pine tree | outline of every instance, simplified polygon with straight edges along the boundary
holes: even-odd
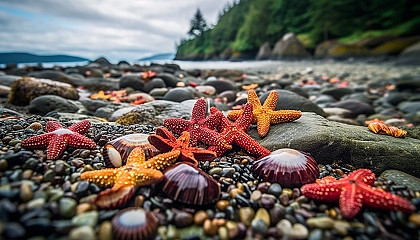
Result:
[[[197,10],[192,20],[191,21],[191,27],[188,33],[189,36],[195,37],[199,36],[207,29],[207,25],[206,21],[203,16],[199,8]]]

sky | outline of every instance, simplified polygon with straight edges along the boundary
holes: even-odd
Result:
[[[162,53],[175,52],[177,44],[181,38],[186,38],[190,25],[190,21],[199,7],[208,24],[216,24],[219,12],[228,4],[234,0],[1,0],[0,5],[0,52],[28,52],[41,55],[64,54],[83,57],[93,60],[103,56],[112,62],[117,62],[121,60],[133,61],[140,58]]]

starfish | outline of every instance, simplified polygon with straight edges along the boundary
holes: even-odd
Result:
[[[59,158],[62,154],[66,148],[68,146],[77,148],[94,149],[96,148],[96,143],[92,140],[82,135],[87,132],[91,125],[90,121],[84,120],[70,126],[69,128],[63,128],[58,122],[54,121],[48,121],[46,125],[46,129],[47,133],[36,136],[31,137],[22,141],[21,143],[22,147],[30,149],[43,148],[47,147],[47,159],[51,159],[54,160]]]
[[[81,174],[80,179],[90,181],[102,187],[112,187],[112,188],[104,191],[99,194],[93,202],[100,208],[118,207],[124,204],[134,193],[137,188],[141,186],[156,184],[163,178],[163,173],[158,170],[162,170],[175,162],[180,154],[180,151],[177,150],[157,155],[146,161],[145,155],[143,149],[140,147],[136,147],[131,152],[126,161],[126,165],[122,166],[119,168],[105,169],[85,172]]]
[[[254,90],[248,90],[248,103],[251,103],[253,107],[253,119],[252,123],[257,125],[258,133],[260,137],[265,137],[269,130],[270,124],[275,124],[293,121],[301,117],[301,112],[294,110],[281,110],[275,111],[278,99],[278,94],[275,90],[271,92],[266,100],[262,106],[259,99]],[[232,111],[228,114],[228,118],[233,121],[239,118],[243,112],[243,110],[235,110],[237,111]]]
[[[164,152],[179,150],[180,152],[180,160],[190,162],[197,166],[198,166],[198,161],[210,161],[217,157],[214,152],[203,149],[198,148],[190,147],[190,133],[185,131],[182,134],[177,140],[172,133],[163,128],[156,128],[156,134],[151,134],[148,138],[149,142],[156,147],[159,151]]]
[[[306,196],[314,199],[332,202],[333,201],[339,201],[340,210],[343,216],[344,217],[349,219],[354,218],[364,205],[369,207],[387,210],[400,210],[408,213],[413,211],[414,209],[410,202],[398,196],[372,186],[375,180],[375,176],[369,169],[360,169],[349,174],[338,180],[330,176],[325,177],[320,180],[317,180],[317,183],[304,185],[301,189],[302,193]]]
[[[180,134],[185,131],[190,132],[190,146],[196,146],[198,141],[202,142],[208,145],[213,145],[230,148],[227,144],[221,137],[219,133],[213,130],[220,124],[220,120],[223,115],[222,113],[213,114],[205,118],[206,110],[206,102],[203,97],[195,102],[192,112],[192,116],[190,120],[188,120],[177,118],[171,118],[164,120],[164,126],[168,129],[175,133]]]
[[[271,153],[269,150],[263,147],[256,141],[246,133],[247,130],[251,123],[252,119],[252,106],[250,103],[246,103],[243,114],[233,123],[231,122],[224,116],[221,119],[221,135],[224,140],[229,144],[235,144],[240,147],[244,149],[251,154],[259,156],[265,156]],[[227,149],[223,147],[217,146],[210,146],[207,150],[214,151],[219,156],[223,154]],[[220,111],[216,108],[212,107],[210,110],[212,114],[216,114]]]

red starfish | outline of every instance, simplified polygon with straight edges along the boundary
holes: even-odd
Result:
[[[46,127],[47,133],[36,136],[31,137],[22,141],[21,144],[24,148],[43,148],[47,147],[47,159],[51,159],[54,160],[59,158],[66,148],[68,146],[77,148],[96,149],[96,143],[92,140],[82,135],[87,132],[87,131],[91,125],[90,121],[84,120],[70,126],[69,128],[63,128],[59,123],[55,121],[51,121],[47,122]]]
[[[149,142],[162,152],[174,151],[179,150],[180,152],[180,160],[190,162],[197,166],[198,166],[198,161],[209,161],[213,160],[216,156],[214,152],[203,149],[198,148],[190,147],[190,133],[185,131],[183,133],[177,140],[172,133],[163,128],[156,128],[156,134],[151,134],[148,138]]]
[[[223,115],[221,112],[209,116],[205,119],[206,109],[206,102],[203,97],[195,102],[192,112],[192,116],[190,120],[188,120],[177,118],[171,118],[164,120],[164,126],[168,129],[178,134],[181,134],[185,131],[190,132],[190,146],[196,146],[198,141],[202,142],[208,145],[213,145],[230,148],[226,143],[221,137],[219,133],[213,130],[220,124],[220,120]]]
[[[234,123],[230,122],[222,113],[221,123],[221,137],[225,140],[227,144],[235,144],[249,152],[251,154],[256,155],[260,157],[265,156],[271,153],[269,150],[263,147],[256,141],[246,133],[246,132],[250,125],[253,118],[252,108],[253,110],[252,104],[248,103],[244,106],[244,112]],[[227,149],[223,147],[217,146],[211,146],[207,149],[213,151],[219,156],[223,154]],[[212,114],[221,113],[217,108],[212,107],[210,110]]]
[[[360,169],[349,174],[338,180],[330,176],[317,180],[317,183],[304,185],[301,189],[301,192],[306,196],[317,200],[330,201],[339,201],[340,209],[344,218],[354,218],[361,209],[363,205],[374,208],[389,210],[400,210],[408,213],[413,211],[414,209],[410,202],[398,196],[385,191],[383,189],[372,187],[375,180],[375,176],[369,169]]]

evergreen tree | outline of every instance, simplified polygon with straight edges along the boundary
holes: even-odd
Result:
[[[200,10],[201,9],[197,9],[196,13],[195,13],[193,18],[190,23],[191,27],[188,33],[189,36],[195,37],[199,36],[207,29],[207,25],[206,21],[203,16]]]

